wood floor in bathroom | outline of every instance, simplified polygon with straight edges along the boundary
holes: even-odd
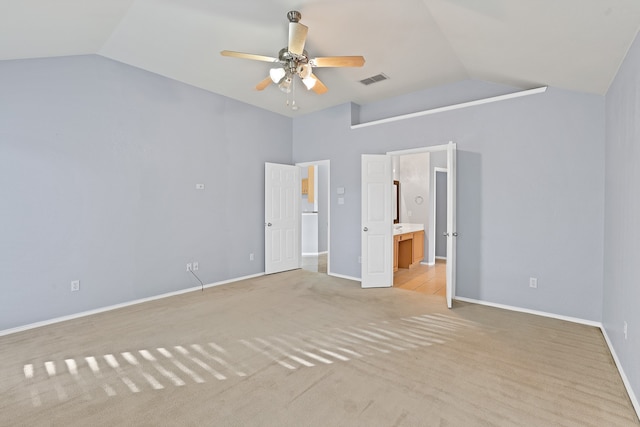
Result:
[[[431,266],[421,264],[411,269],[399,269],[394,275],[394,287],[433,295],[437,295],[445,297],[446,287],[446,260],[437,259],[435,265]]]

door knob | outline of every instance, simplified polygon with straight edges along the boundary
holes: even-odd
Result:
[[[452,235],[455,237],[459,236],[458,235],[457,231],[456,233],[455,231]]]
[[[449,235],[449,233],[445,232],[444,231],[442,235],[446,237],[450,236]]]
[[[368,231],[368,229],[369,228],[365,227],[364,226],[363,231],[367,232],[365,231]]]
[[[265,225],[269,227],[273,226],[272,225],[270,222],[265,224]]]

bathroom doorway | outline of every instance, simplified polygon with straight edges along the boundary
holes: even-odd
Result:
[[[300,174],[302,182],[301,201],[301,267],[305,270],[326,274],[330,273],[329,241],[330,213],[330,199],[329,195],[330,181],[330,161],[326,160],[299,163],[295,164],[300,167]]]
[[[387,153],[392,156],[393,179],[400,181],[401,194],[400,201],[400,224],[394,226],[394,239],[406,237],[395,236],[405,229],[411,232],[423,227],[424,231],[424,258],[418,263],[414,262],[407,268],[398,268],[394,274],[394,287],[445,297],[449,308],[455,296],[455,243],[454,238],[458,235],[455,231],[455,190],[448,194],[448,189],[455,186],[455,180],[447,181],[449,169],[455,170],[455,144],[451,146],[441,146],[422,149],[405,150]],[[447,261],[447,255],[452,255],[450,264]],[[439,230],[437,226],[444,226],[444,230]]]

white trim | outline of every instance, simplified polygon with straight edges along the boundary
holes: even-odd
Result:
[[[536,94],[543,93],[547,90],[547,86],[517,92],[468,102],[467,102],[416,112],[388,118],[376,120],[359,124],[351,125],[351,129],[357,129],[370,126],[404,120],[427,115],[475,106],[495,102]]]
[[[334,273],[326,273],[330,276],[354,281],[359,282],[361,282],[361,280],[362,279],[351,276],[350,276]]]
[[[191,292],[202,290],[203,286],[199,286],[189,288],[131,301],[90,310],[69,315],[46,320],[4,330],[0,330],[0,336],[8,335],[32,329],[50,325],[65,321],[72,320],[121,308],[175,296]],[[262,276],[266,273],[265,272],[236,278],[204,285],[204,288],[209,288]]]
[[[302,255],[303,256],[318,256],[326,254],[328,254],[328,251],[323,251],[325,252],[315,252],[307,253],[303,252]]]
[[[448,258],[445,256],[435,256],[435,260],[436,259],[446,260]]]
[[[423,261],[419,263],[422,265],[430,266],[434,266],[435,264],[435,262],[431,263],[429,262],[425,262]]]
[[[601,330],[617,368],[625,386],[627,392],[637,415],[640,420],[640,403],[632,388],[630,381],[626,375],[615,350],[611,341],[603,325],[600,326]]]
[[[601,328],[603,326],[600,322],[567,316],[535,310],[518,307],[485,301],[462,297],[455,297],[455,299],[459,301],[471,303],[493,307],[513,311],[536,315],[544,317],[552,318],[595,327]]]
[[[394,156],[398,156],[412,154],[427,152],[433,152],[446,151],[448,147],[448,144],[440,144],[440,145],[420,147],[418,148],[406,149],[386,152],[385,154]],[[450,140],[449,143],[453,143]]]

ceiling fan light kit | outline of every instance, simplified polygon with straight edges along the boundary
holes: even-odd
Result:
[[[221,51],[221,55],[265,62],[279,63],[280,67],[271,68],[268,77],[256,85],[256,90],[262,91],[272,82],[278,86],[280,90],[288,94],[296,89],[294,76],[298,76],[307,90],[312,90],[317,94],[323,94],[329,90],[312,72],[313,67],[362,67],[366,60],[361,56],[339,56],[310,58],[304,47],[309,28],[299,22],[302,16],[299,11],[290,11],[286,14],[289,21],[289,29],[288,46],[280,50],[277,58],[260,55],[225,50]],[[286,104],[296,111],[298,108],[294,100],[290,103],[288,97]]]

